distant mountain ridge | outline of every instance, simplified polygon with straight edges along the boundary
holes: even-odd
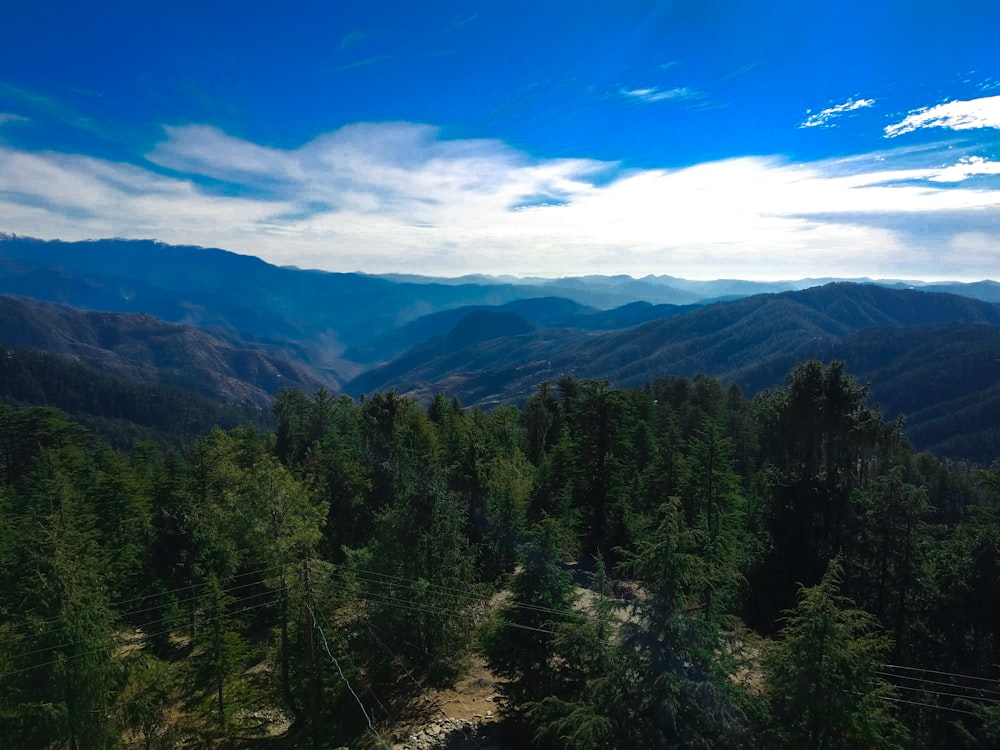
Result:
[[[257,258],[218,249],[169,245],[149,240],[104,239],[80,242],[46,241],[0,233],[0,292],[110,312],[144,312],[170,322],[225,330],[265,346],[292,346],[297,356],[342,384],[376,363],[385,363],[412,346],[449,330],[463,315],[450,311],[495,308],[510,309],[537,325],[595,330],[612,330],[682,313],[688,306],[768,292],[795,291],[824,280],[761,282],[735,280],[695,281],[669,276],[585,276],[554,279],[473,276],[456,279],[355,273],[331,273],[275,266]],[[971,284],[933,284],[926,287],[1000,303],[1000,283],[984,281]],[[880,284],[902,289],[919,282],[881,280]],[[579,315],[569,314],[569,306],[577,306]],[[443,318],[421,318],[448,312]],[[526,303],[539,299],[537,309]]]
[[[273,266],[259,259],[216,249],[165,245],[154,241],[124,240],[98,240],[74,243],[0,235],[0,294],[14,294],[86,308],[118,312],[145,312],[172,322],[227,328],[245,337],[294,342],[308,346],[317,366],[350,372],[353,365],[341,357],[345,348],[363,349],[374,338],[429,313],[469,305],[494,306],[521,299],[553,296],[554,291],[531,285],[499,284],[444,284],[432,279],[422,283],[401,282],[361,273],[332,273]],[[578,292],[595,306],[609,308],[635,299],[597,289]]]
[[[819,284],[822,280],[759,282],[735,280],[695,281],[668,276],[648,276],[638,280],[627,276],[589,276],[546,279],[477,276],[458,279],[312,271],[271,265],[261,259],[217,249],[170,245],[148,240],[105,239],[80,242],[50,241],[0,234],[0,292],[69,304],[80,308],[121,312],[145,312],[168,321],[198,326],[227,328],[251,339],[297,342],[315,365],[349,379],[372,361],[385,361],[388,357],[371,355],[375,340],[423,316],[465,306],[497,306],[525,299],[562,297],[580,305],[606,310],[642,301],[657,305],[705,304],[723,297],[743,297],[758,293],[790,291]],[[1000,304],[1000,283],[984,281],[971,284],[934,284],[929,287]],[[363,362],[351,362],[344,351],[365,352]],[[918,283],[892,280],[877,283],[901,288]],[[535,320],[544,326],[553,321]]]

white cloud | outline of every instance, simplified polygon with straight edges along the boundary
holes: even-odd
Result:
[[[559,275],[579,273],[665,273],[693,277],[789,278],[821,275],[939,277],[963,272],[966,277],[1000,277],[1000,256],[980,249],[992,226],[981,219],[1000,213],[1000,190],[963,188],[959,183],[966,175],[995,173],[993,162],[968,158],[942,170],[939,152],[885,151],[876,156],[795,165],[779,158],[745,157],[670,169],[622,170],[618,164],[582,159],[535,159],[496,140],[443,140],[436,128],[410,123],[361,123],[324,135],[296,149],[276,149],[249,142],[204,125],[171,128],[147,158],[172,174],[75,155],[0,149],[0,231],[68,239],[109,236],[152,237],[167,242],[216,246],[256,254],[272,262],[331,270],[400,271],[447,275],[478,272]],[[920,224],[935,219],[933,237],[919,233]],[[232,189],[204,188],[202,177]],[[979,251],[969,253],[972,226]]]
[[[13,122],[22,122],[28,119],[18,114],[0,112],[0,125],[2,125]]]
[[[668,101],[694,101],[706,98],[706,93],[697,89],[686,87],[677,87],[669,89],[661,89],[657,87],[650,88],[622,89],[620,93],[626,97],[649,103]]]
[[[839,116],[852,111],[873,106],[875,103],[875,99],[851,99],[843,103],[827,108],[816,113],[809,113],[812,111],[807,111],[808,116],[799,126],[800,128],[819,127],[832,127],[835,123],[829,122]]]
[[[944,128],[954,130],[963,130],[985,128],[1000,128],[1000,95],[967,100],[956,100],[934,106],[911,111],[903,121],[884,127],[885,137],[891,138],[925,128]]]
[[[937,174],[929,177],[930,181],[945,183],[953,183],[960,182],[972,176],[987,175],[1000,175],[1000,162],[987,160],[980,156],[962,157],[955,165],[944,168]]]

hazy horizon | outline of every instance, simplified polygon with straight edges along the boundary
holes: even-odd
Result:
[[[455,280],[482,278],[500,281],[531,281],[546,282],[562,280],[597,278],[609,279],[622,278],[638,281],[649,279],[666,279],[699,284],[726,283],[748,283],[802,285],[813,282],[825,283],[833,282],[882,283],[927,285],[946,283],[969,284],[986,282],[1000,284],[1000,280],[985,277],[964,279],[951,277],[935,278],[867,277],[828,276],[816,277],[778,278],[716,277],[702,278],[669,274],[647,274],[640,276],[616,273],[602,274],[574,274],[557,276],[521,275],[506,273],[470,273],[453,275],[390,271],[376,273],[360,269],[337,271],[299,266],[294,264],[278,264],[256,255],[228,248],[193,245],[178,245],[147,237],[127,238],[119,237],[87,238],[79,240],[64,240],[60,238],[43,238],[0,231],[0,240],[7,237],[48,242],[94,243],[108,241],[149,242],[169,247],[188,247],[200,250],[219,251],[258,259],[280,268],[313,272],[332,273],[351,273],[371,276]]]

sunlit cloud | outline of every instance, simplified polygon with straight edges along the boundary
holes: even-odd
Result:
[[[992,175],[1000,175],[1000,162],[987,160],[979,156],[963,157],[955,164],[941,170],[938,174],[931,176],[930,180],[935,182],[950,183],[960,182],[973,176]]]
[[[912,111],[902,121],[885,127],[884,131],[885,137],[892,138],[924,128],[944,128],[954,130],[965,130],[985,128],[1000,128],[1000,95],[969,100],[955,100],[945,103]]]
[[[799,126],[800,128],[821,127],[831,127],[835,125],[832,120],[844,114],[864,108],[872,107],[875,103],[875,99],[852,99],[840,104],[827,108],[815,113],[809,113],[812,111],[807,111],[808,116]]]
[[[171,127],[148,155],[145,167],[67,154],[0,148],[0,230],[47,238],[152,237],[166,242],[215,246],[258,255],[271,262],[331,270],[400,271],[430,274],[499,273],[558,275],[585,273],[664,273],[692,277],[794,278],[819,275],[936,278],[942,268],[957,279],[1000,276],[1000,241],[987,218],[1000,215],[1000,189],[966,188],[961,182],[975,175],[996,174],[996,163],[968,156],[942,168],[940,152],[886,151],[874,156],[796,164],[779,157],[744,157],[704,163],[680,169],[625,170],[617,163],[585,159],[537,159],[496,140],[447,140],[432,126],[409,123],[359,123],[334,131],[294,149],[272,149],[207,126]],[[922,235],[921,222],[934,228]]]

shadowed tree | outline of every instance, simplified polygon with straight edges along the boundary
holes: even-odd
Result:
[[[834,559],[818,585],[801,588],[797,607],[788,612],[780,640],[766,662],[766,693],[775,724],[772,737],[780,747],[795,748],[875,750],[906,747],[907,734],[903,726],[892,716],[890,701],[895,695],[891,687],[879,674],[891,646],[889,639],[880,633],[876,621],[840,593],[842,570],[839,560]]]

